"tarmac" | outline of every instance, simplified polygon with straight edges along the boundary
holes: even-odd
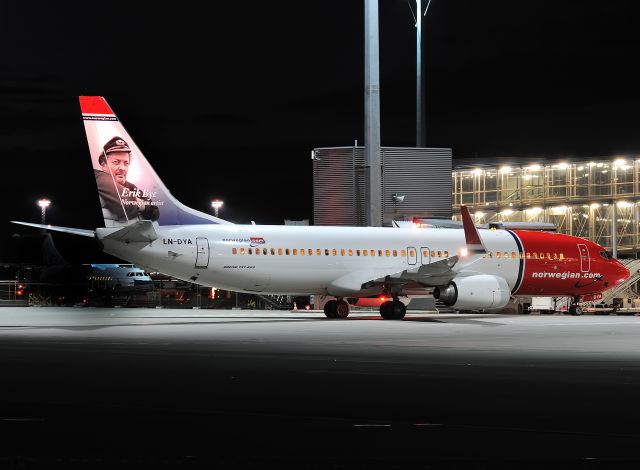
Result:
[[[2,442],[0,462],[34,468],[57,466],[68,468],[138,468],[142,465],[199,468],[215,464],[223,467],[340,468],[347,466],[398,468],[435,465],[480,468],[493,462],[535,466],[551,461],[569,464],[636,465],[640,432],[640,410],[635,405],[640,388],[640,316],[617,316],[409,314],[401,321],[386,321],[372,313],[354,313],[344,320],[329,320],[322,313],[233,310],[207,310],[56,308],[0,308],[0,427]]]

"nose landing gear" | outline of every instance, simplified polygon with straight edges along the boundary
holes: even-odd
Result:
[[[579,297],[574,297],[572,303],[569,308],[569,314],[572,315],[578,316],[583,314],[583,311],[579,304],[578,306]]]

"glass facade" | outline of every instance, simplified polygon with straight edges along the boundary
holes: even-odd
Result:
[[[631,252],[640,249],[639,237],[640,211],[640,160],[625,158],[615,159],[519,166],[480,165],[476,167],[458,167],[452,173],[452,199],[454,211],[462,204],[467,205],[475,214],[477,223],[500,222],[545,222],[555,224],[558,232],[585,238],[610,249],[615,241],[618,252]]]

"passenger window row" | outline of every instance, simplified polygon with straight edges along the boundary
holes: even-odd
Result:
[[[384,250],[364,249],[363,250],[357,249],[314,249],[302,248],[298,249],[280,248],[244,248],[246,247],[237,248],[233,247],[231,251],[233,255],[268,255],[287,256],[291,255],[296,256],[354,256],[375,257],[406,257],[406,250],[392,250],[388,249]]]
[[[557,260],[561,260],[565,259],[564,253],[525,252],[527,253],[522,252],[518,253],[514,251],[510,252],[506,251],[502,252],[498,251],[494,252],[490,251],[483,257],[491,259],[495,257],[497,259],[540,259]]]

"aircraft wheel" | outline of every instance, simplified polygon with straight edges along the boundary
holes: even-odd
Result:
[[[569,310],[570,315],[574,315],[576,316],[584,314],[582,308],[578,305],[571,305],[569,309]]]
[[[401,319],[405,316],[406,312],[406,307],[403,303],[398,300],[388,301],[380,305],[380,315],[386,320],[397,320]]]
[[[335,310],[336,316],[332,318],[345,318],[349,315],[350,309],[349,303],[347,301],[343,300],[338,300],[336,306]]]
[[[338,314],[337,310],[338,308],[338,304],[337,300],[331,300],[327,302],[326,301],[324,308],[324,312],[327,318],[338,318]]]

